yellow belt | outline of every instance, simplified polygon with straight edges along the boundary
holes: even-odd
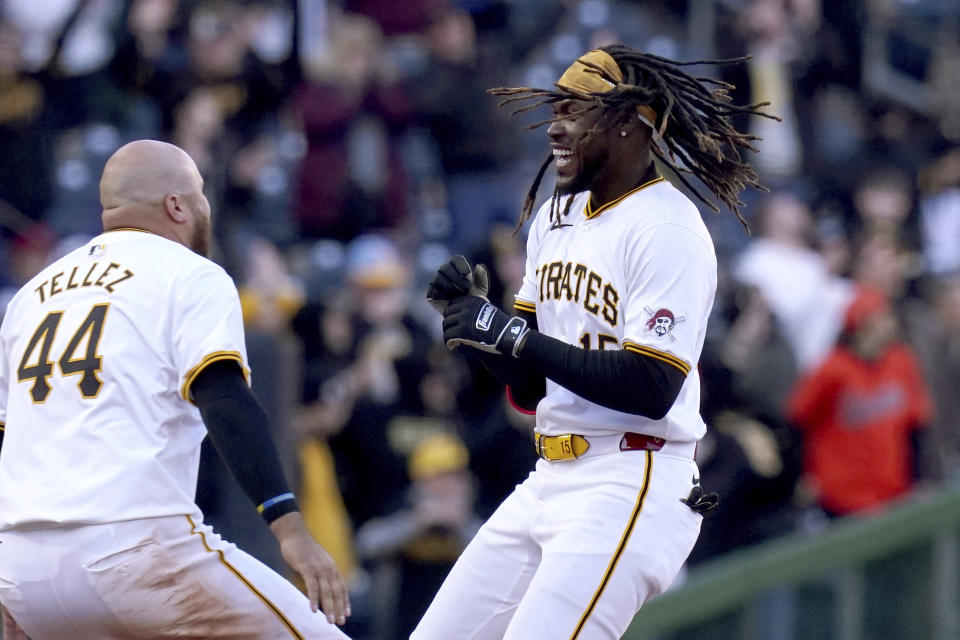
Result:
[[[576,434],[567,434],[548,436],[535,432],[535,450],[540,457],[549,461],[571,460],[579,458],[587,452],[591,445],[586,437]],[[620,434],[614,434],[613,438],[619,437],[616,450],[623,452],[630,451],[660,451],[667,443],[665,438],[630,432]],[[607,436],[601,436],[593,441],[600,449],[595,451],[595,455],[605,451],[605,444],[610,444]],[[691,442],[691,457],[696,450]]]
[[[535,446],[537,454],[542,458],[549,461],[570,460],[576,459],[585,453],[589,447],[589,443],[583,436],[576,434],[566,434],[554,436],[549,436],[535,433]]]

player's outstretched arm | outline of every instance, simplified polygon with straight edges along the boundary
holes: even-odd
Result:
[[[307,595],[313,611],[322,609],[331,623],[343,625],[351,612],[348,590],[331,556],[310,536],[300,512],[290,512],[276,519],[269,525],[280,544],[281,552],[285,560],[303,579],[307,589]]]
[[[332,623],[343,624],[350,611],[346,588],[331,557],[309,534],[284,474],[269,431],[267,416],[245,381],[242,371],[235,361],[225,360],[211,363],[197,375],[190,389],[214,445],[230,470],[268,524],[279,542],[284,559],[305,581],[312,610],[322,609]]]

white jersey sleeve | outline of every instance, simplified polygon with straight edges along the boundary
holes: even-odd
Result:
[[[540,250],[544,236],[549,232],[551,223],[550,215],[553,199],[549,198],[539,209],[533,219],[526,243],[525,274],[519,291],[515,297],[515,308],[520,311],[535,312],[537,303],[540,298],[538,278],[539,278]],[[561,211],[566,207],[566,200],[562,199],[560,203]]]
[[[642,231],[639,240],[628,244],[626,283],[626,295],[622,305],[624,320],[622,347],[657,359],[677,367],[686,375],[696,365],[700,352],[702,339],[701,330],[712,307],[716,278],[716,264],[712,248],[705,244],[704,239],[685,226],[665,222]]]
[[[211,263],[201,268],[192,270],[184,281],[179,283],[172,314],[172,353],[179,377],[180,396],[191,402],[190,386],[197,375],[210,363],[221,360],[235,360],[241,367],[245,376],[249,380],[241,310],[237,289],[227,274],[217,265]]]
[[[5,341],[2,327],[0,327],[0,430],[5,430],[5,426],[7,421],[7,410],[8,398],[10,390],[9,386],[10,380],[10,369],[8,361],[7,349],[4,344]]]
[[[538,296],[537,273],[537,264],[538,249],[542,232],[541,226],[542,218],[549,215],[550,199],[540,207],[534,218],[526,242],[525,274],[519,291],[515,297],[515,308],[522,311],[535,312]]]

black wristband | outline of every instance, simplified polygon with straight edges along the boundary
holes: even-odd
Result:
[[[269,524],[278,518],[288,513],[299,511],[299,506],[292,492],[288,492],[277,496],[268,500],[257,507],[258,511],[265,521]]]
[[[299,509],[286,479],[268,426],[269,422],[263,409],[246,383],[239,366],[234,361],[219,361],[210,364],[199,373],[191,386],[191,392],[205,424],[212,442],[226,465],[262,516],[269,522],[287,513]]]
[[[526,321],[522,318],[514,316],[509,319],[502,332],[497,342],[497,350],[502,354],[516,358],[525,341],[526,338],[530,331]]]

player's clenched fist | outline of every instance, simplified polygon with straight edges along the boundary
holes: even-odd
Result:
[[[281,552],[285,560],[303,579],[312,610],[316,612],[319,608],[324,612],[328,621],[335,624],[343,625],[351,612],[348,590],[332,558],[310,535],[299,512],[291,512],[278,518],[271,523],[270,527],[280,543]]]
[[[488,352],[499,353],[516,357],[529,330],[524,319],[506,314],[485,298],[473,295],[466,295],[450,301],[444,313],[443,327],[445,344],[451,349],[463,344]]]
[[[485,265],[477,265],[476,269],[472,268],[464,256],[456,255],[440,267],[429,283],[426,294],[426,299],[438,312],[443,313],[449,301],[469,294],[486,298],[489,288],[489,277]]]

